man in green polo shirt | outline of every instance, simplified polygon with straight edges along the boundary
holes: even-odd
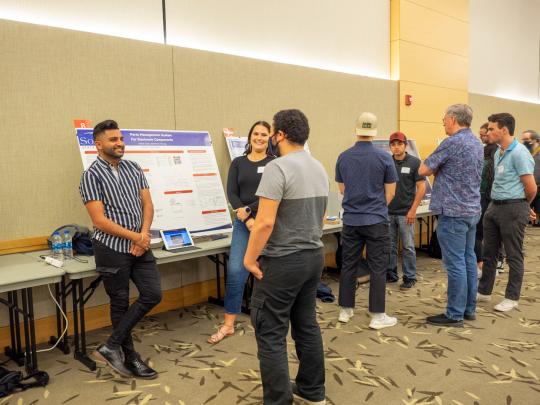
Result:
[[[492,200],[485,214],[483,222],[484,232],[484,263],[482,276],[479,283],[477,301],[490,301],[496,274],[497,255],[501,240],[506,251],[509,268],[509,278],[505,294],[505,299],[493,308],[498,311],[505,312],[518,306],[524,271],[523,250],[523,242],[526,226],[530,219],[535,219],[535,213],[531,210],[529,205],[536,195],[537,189],[534,177],[534,161],[528,150],[514,138],[515,120],[513,116],[507,113],[492,114],[488,119],[488,134],[491,140],[499,145],[494,157],[494,180],[491,193]]]

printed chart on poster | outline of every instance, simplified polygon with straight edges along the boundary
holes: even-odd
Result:
[[[231,161],[238,157],[243,155],[246,149],[247,141],[248,137],[240,137],[234,134],[234,129],[230,128],[223,128],[223,134],[225,138]],[[310,151],[307,141],[303,148],[310,153]]]
[[[407,153],[420,159],[419,152],[416,145],[415,140],[408,139],[407,142],[407,150],[406,148]],[[387,151],[388,153],[392,154],[389,144],[389,139],[378,139],[373,141],[374,146]],[[424,196],[423,201],[430,200],[432,192],[432,187],[430,183],[429,178],[426,178],[426,191]]]
[[[160,229],[186,228],[196,236],[207,235],[232,231],[232,225],[224,192],[209,132],[153,130],[121,129],[125,144],[124,159],[137,162],[144,171],[149,184],[154,206],[154,218],[152,226],[153,238]],[[80,128],[76,132],[84,169],[88,168],[97,157],[97,152],[93,142],[92,129]]]

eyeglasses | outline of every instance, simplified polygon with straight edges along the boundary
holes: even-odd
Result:
[[[442,118],[442,123],[444,124],[445,123],[445,119],[448,118],[453,119],[451,118],[455,118],[451,116],[446,116]]]

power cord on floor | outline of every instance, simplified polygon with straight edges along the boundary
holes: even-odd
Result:
[[[59,336],[55,344],[51,347],[46,349],[38,350],[37,349],[37,353],[50,351],[54,350],[57,346],[62,340],[66,333],[67,333],[69,324],[68,323],[68,319],[66,315],[58,302],[51,291],[50,284],[47,285],[51,297],[54,302],[62,315],[65,321],[65,328],[61,335],[62,336]]]

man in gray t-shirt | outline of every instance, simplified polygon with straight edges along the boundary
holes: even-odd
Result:
[[[258,214],[252,230],[244,260],[244,266],[256,278],[250,306],[252,323],[255,329],[264,395],[264,404],[290,404],[293,400],[293,395],[314,403],[325,403],[325,377],[322,339],[315,312],[316,289],[324,266],[323,244],[321,240],[324,214],[326,209],[329,186],[327,175],[322,165],[302,148],[309,136],[309,126],[306,116],[299,110],[285,110],[277,113],[274,117],[271,141],[281,157],[271,162],[266,166],[256,195],[260,197]],[[291,385],[289,378],[286,339],[290,323],[299,363],[299,367],[295,382]]]

